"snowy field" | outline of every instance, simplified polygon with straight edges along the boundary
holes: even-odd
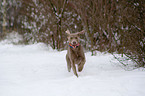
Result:
[[[112,55],[108,54],[103,54],[99,53],[95,56],[91,56],[90,52],[85,53],[86,57],[86,63],[83,71],[79,74],[79,78],[73,75],[73,72],[67,72],[66,62],[65,59],[66,51],[58,52],[41,43],[30,45],[19,45],[5,44],[0,41],[0,96],[145,96],[145,72],[143,68],[137,69],[130,71],[125,71],[118,62],[114,59]]]

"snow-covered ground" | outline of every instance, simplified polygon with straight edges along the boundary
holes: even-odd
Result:
[[[131,71],[126,71],[122,69],[120,64],[114,59],[112,55],[108,54],[102,54],[98,52],[97,56],[91,56],[90,52],[85,53],[86,57],[86,61],[87,61],[83,70],[79,75],[79,78],[73,75],[73,72],[67,72],[66,62],[65,59],[66,51],[58,52],[45,45],[41,43],[30,45],[19,45],[5,44],[0,41],[0,96],[145,96],[145,71],[142,69],[138,69]]]

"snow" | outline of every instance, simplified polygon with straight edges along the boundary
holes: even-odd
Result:
[[[10,44],[14,43],[17,44],[22,41],[22,36],[16,32],[14,31],[10,32],[12,33],[7,34],[6,38],[5,36],[6,39],[0,42],[2,44]]]
[[[114,59],[112,55],[108,54],[103,54],[98,52],[96,56],[91,56],[90,52],[85,53],[86,57],[86,61],[87,61],[83,70],[79,75],[79,78],[73,75],[73,72],[67,72],[66,62],[65,60],[66,50],[60,52],[53,50],[48,46],[42,43],[39,43],[31,45],[19,45],[7,44],[0,42],[0,96],[145,96],[145,72],[143,68],[138,69],[130,71],[125,71],[118,62]]]

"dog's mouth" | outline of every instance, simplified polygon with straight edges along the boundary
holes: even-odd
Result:
[[[79,46],[79,43],[74,43],[76,44],[70,44],[75,47],[75,46]]]
[[[68,45],[72,48],[76,48],[81,44],[77,43],[79,44],[70,44]]]
[[[77,46],[77,44],[72,44],[72,46]]]

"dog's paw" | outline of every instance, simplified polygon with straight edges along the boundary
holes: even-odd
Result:
[[[81,72],[82,71],[84,66],[81,64],[79,65],[78,66],[78,71]]]

